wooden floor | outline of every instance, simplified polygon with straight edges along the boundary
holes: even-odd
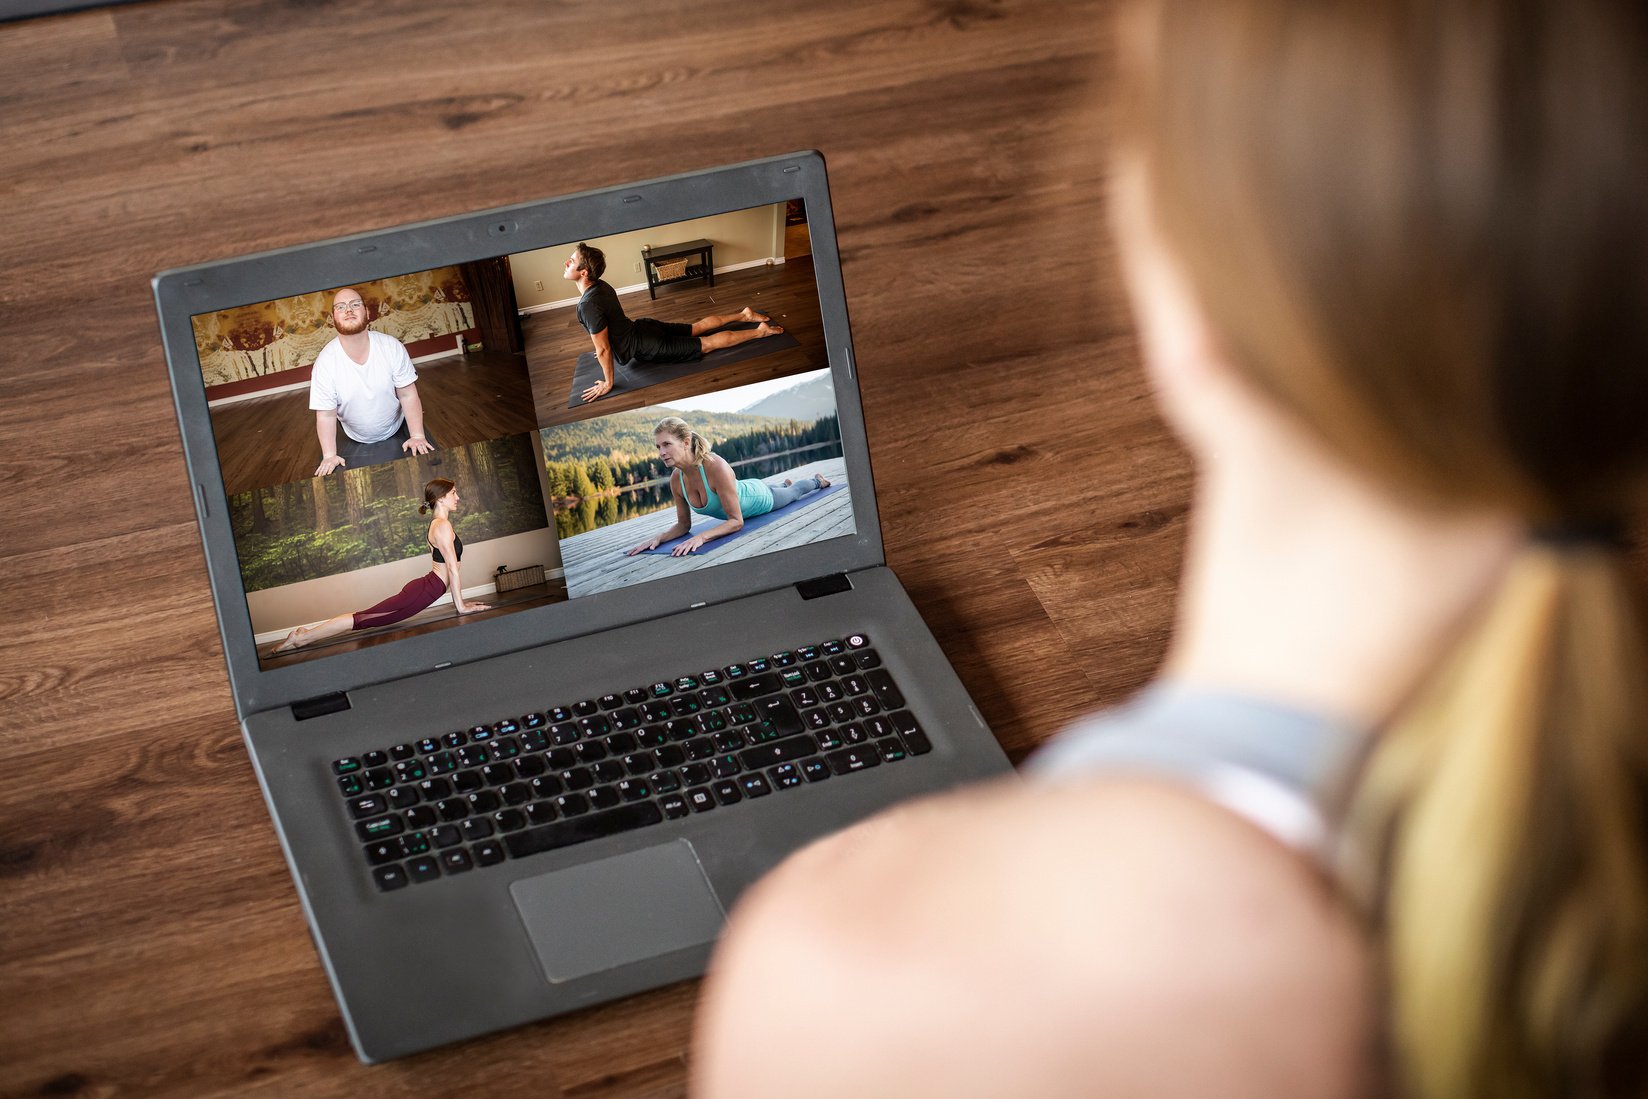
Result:
[[[717,275],[716,287],[682,284],[659,289],[656,302],[643,291],[619,296],[627,315],[690,323],[704,317],[735,313],[747,305],[768,315],[799,341],[798,345],[723,367],[710,361],[697,373],[634,391],[621,391],[571,409],[567,408],[577,356],[593,347],[571,308],[545,311],[524,317],[526,348],[540,427],[561,424],[829,367],[810,256],[783,263]]]
[[[674,508],[627,520],[561,541],[560,545],[568,592],[575,597],[745,559],[782,548],[854,533],[853,508],[844,459],[836,458],[799,466],[764,479],[775,483],[786,477],[797,480],[821,473],[829,482],[843,484],[843,490],[800,508],[724,545],[708,544],[701,553],[679,557],[650,554],[626,555],[626,551],[675,524]],[[694,530],[703,531],[717,524],[711,517],[694,516]]]
[[[148,280],[165,268],[728,162],[816,147],[827,157],[887,556],[1008,753],[1018,759],[1074,718],[1135,688],[1157,663],[1168,631],[1189,495],[1189,466],[1149,403],[1103,220],[1111,37],[1106,0],[891,0],[755,5],[729,0],[454,4],[441,0],[263,4],[234,0],[154,0],[0,26],[0,115],[4,120],[0,422],[7,502],[0,554],[6,620],[0,672],[0,1096],[657,1098],[682,1094],[696,984],[688,983],[383,1066],[355,1062],[262,801],[233,710]]]
[[[522,356],[483,351],[433,360],[419,365],[417,387],[424,410],[426,432],[444,449],[533,431],[531,390]],[[313,412],[309,408],[306,388],[222,405],[210,411],[227,495],[313,477],[321,456]]]

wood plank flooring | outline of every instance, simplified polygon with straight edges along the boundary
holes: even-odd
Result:
[[[621,391],[571,409],[566,407],[578,355],[593,347],[571,308],[544,311],[524,317],[526,348],[539,424],[547,427],[814,370],[829,368],[811,257],[802,257],[780,264],[718,274],[716,287],[685,283],[660,289],[655,302],[643,291],[619,296],[627,315],[690,323],[704,317],[735,313],[747,305],[770,316],[799,341],[799,345],[727,366],[710,365],[694,374],[633,391]]]
[[[1148,675],[1167,636],[1190,470],[1149,403],[1102,216],[1109,127],[1103,96],[1114,53],[1107,0],[831,0],[807,4],[534,2],[155,0],[0,26],[0,109],[8,139],[0,192],[8,217],[0,242],[0,433],[7,510],[0,543],[7,626],[0,648],[0,1005],[0,1095],[403,1097],[472,1095],[625,1099],[683,1094],[696,984],[690,982],[388,1065],[361,1066],[350,1051],[237,728],[147,279],[165,268],[806,148],[826,154],[887,556],[1007,752],[1018,759],[1078,715],[1121,696]],[[534,320],[528,360],[552,338],[589,346],[567,313]],[[290,435],[311,471],[312,422],[294,422]],[[657,307],[700,310],[681,286]],[[564,405],[567,381],[535,387]],[[742,291],[729,274],[716,297]]]
[[[426,430],[442,449],[527,433],[534,429],[531,389],[523,357],[484,351],[432,360],[418,365],[418,392],[424,411]],[[212,409],[213,430],[228,495],[312,477],[321,457],[313,413],[308,406],[308,389],[304,389],[228,403]]]

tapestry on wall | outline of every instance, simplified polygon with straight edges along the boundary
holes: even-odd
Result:
[[[343,469],[330,476],[261,488],[229,497],[230,523],[240,552],[242,577],[248,593],[414,557],[427,557],[431,551],[426,539],[431,517],[417,513],[426,480],[444,476],[459,486],[464,504],[453,520],[456,533],[468,545],[549,527],[537,467],[542,457],[532,436],[513,436],[357,469]]]
[[[322,348],[337,334],[329,321],[333,289],[225,310],[195,318],[194,330],[205,386],[210,387],[263,378],[311,366]],[[406,344],[467,331],[476,325],[470,294],[456,266],[356,284],[371,316],[369,327],[392,336]]]

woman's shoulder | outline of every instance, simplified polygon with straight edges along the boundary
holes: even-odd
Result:
[[[708,994],[709,1029],[722,1003],[747,1003],[772,964],[795,965],[794,941],[808,942],[804,962],[818,973],[783,985],[798,1002],[778,1005],[771,1020],[832,1016],[869,990],[900,1025],[887,1049],[868,1048],[878,1078],[926,1082],[930,1093],[989,1093],[980,1081],[998,1080],[1004,1091],[1055,1096],[1114,1091],[1156,1095],[1354,1095],[1368,1035],[1366,949],[1357,925],[1331,885],[1308,862],[1227,812],[1170,784],[1107,776],[1056,788],[1014,783],[909,807],[807,850],[754,889],[733,920]],[[750,1034],[741,1020],[746,1049],[782,1048],[782,1034]]]

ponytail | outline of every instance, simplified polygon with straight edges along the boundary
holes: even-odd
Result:
[[[1382,738],[1351,806],[1351,840],[1368,839],[1383,869],[1373,887],[1388,982],[1390,1042],[1409,1094],[1419,1099],[1643,1094],[1648,1076],[1640,1045],[1648,1036],[1648,731],[1648,653],[1620,555],[1599,547],[1534,543],[1515,562],[1491,605],[1451,658]]]
[[[426,483],[424,494],[425,503],[419,506],[419,515],[426,514],[435,507],[436,503],[455,488],[455,482],[445,478],[434,478]]]

